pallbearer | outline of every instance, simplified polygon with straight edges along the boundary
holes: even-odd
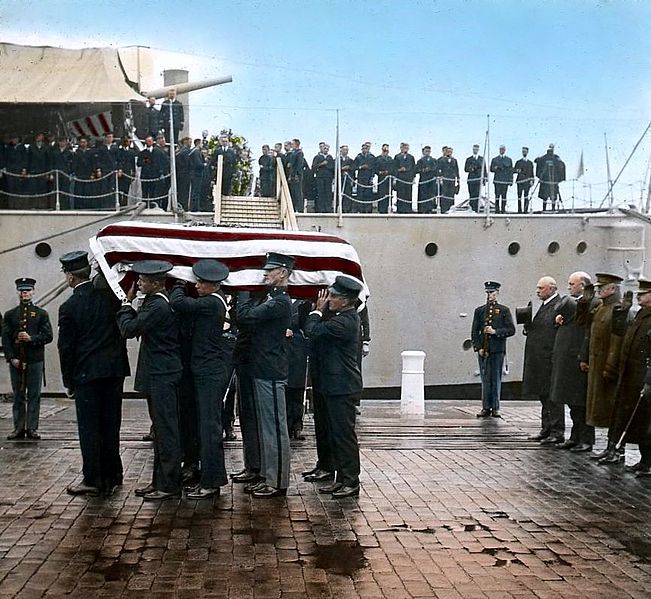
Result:
[[[474,314],[471,336],[474,351],[478,353],[478,357],[482,387],[482,409],[476,417],[499,417],[502,372],[506,346],[506,338],[515,335],[515,328],[510,310],[507,306],[498,303],[497,298],[501,284],[494,281],[488,281],[484,283],[487,298],[486,303],[476,308]]]

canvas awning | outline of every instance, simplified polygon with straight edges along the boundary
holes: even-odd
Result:
[[[65,49],[46,46],[27,46],[5,43],[0,43],[0,103],[43,104],[120,103],[144,99],[130,84],[120,61],[117,49],[106,48]]]

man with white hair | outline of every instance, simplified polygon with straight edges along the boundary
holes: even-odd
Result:
[[[557,329],[555,321],[556,309],[561,299],[558,293],[556,280],[549,276],[543,276],[538,282],[536,288],[537,297],[543,302],[529,324],[525,325],[524,333],[527,337],[525,347],[523,381],[523,394],[536,396],[541,401],[541,431],[529,439],[539,441],[544,445],[551,445],[564,442],[564,414],[562,405],[558,406],[550,400],[550,392],[552,369],[552,359]]]

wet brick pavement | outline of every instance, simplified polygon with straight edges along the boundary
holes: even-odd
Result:
[[[125,401],[123,433],[124,486],[110,499],[69,497],[64,487],[78,479],[80,464],[73,405],[70,401],[48,399],[43,402],[40,443],[0,441],[0,598],[74,597],[203,598],[432,597],[441,598],[647,598],[651,596],[651,479],[635,479],[620,468],[598,467],[585,456],[541,447],[525,438],[537,429],[537,406],[526,402],[505,403],[502,420],[476,421],[476,405],[462,402],[429,402],[425,420],[400,419],[396,402],[364,402],[359,425],[362,450],[362,491],[359,499],[334,500],[316,492],[316,485],[301,481],[300,471],[314,464],[311,423],[307,427],[308,440],[294,446],[291,485],[287,498],[252,499],[237,485],[223,488],[222,497],[202,502],[175,500],[152,506],[133,495],[133,488],[149,481],[152,457],[150,445],[139,440],[148,427],[144,401]],[[241,443],[227,443],[228,469],[240,469]],[[11,430],[10,404],[0,404],[1,439]],[[627,450],[627,463],[637,460],[636,452]],[[600,432],[598,448],[605,442]]]

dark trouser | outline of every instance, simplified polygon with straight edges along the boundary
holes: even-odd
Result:
[[[125,206],[128,204],[129,192],[130,186],[131,188],[132,178],[127,176],[124,173],[118,180],[119,198],[120,206]]]
[[[47,174],[30,178],[28,186],[30,195],[31,194],[40,196],[31,198],[30,199],[29,204],[25,208],[32,209],[48,209],[52,208],[52,199],[48,192]],[[31,174],[36,175],[36,173],[32,173]]]
[[[116,180],[114,171],[104,174],[108,175],[97,181],[97,194],[102,196],[97,201],[97,208],[104,210],[111,210],[115,209],[115,190]]]
[[[481,187],[479,178],[476,180],[468,180],[467,187],[468,185],[469,199],[469,203],[471,208],[474,212],[478,212],[479,207],[479,203],[480,189]]]
[[[89,179],[76,179],[74,182],[74,192],[73,203],[70,208],[78,210],[97,208],[101,199],[93,196],[97,195],[97,182]]]
[[[169,193],[171,182],[170,175],[166,173],[157,183],[156,192],[156,196],[159,197],[158,204],[161,208],[166,209],[168,204]]]
[[[565,428],[565,419],[564,404],[553,401],[548,394],[538,395],[541,402],[541,433],[547,436],[555,436],[564,438]]]
[[[230,196],[232,192],[232,185],[233,173],[223,173],[222,180],[222,196]]]
[[[355,430],[356,410],[356,398],[349,395],[336,395],[323,397],[327,407],[326,411],[330,435],[329,439],[332,449],[337,482],[345,486],[355,486],[359,484],[360,464],[358,441]]]
[[[315,434],[317,457],[316,467],[322,470],[333,472],[335,470],[333,453],[333,449],[330,443],[330,430],[328,418],[326,401],[322,393],[313,386],[313,411]]]
[[[560,196],[559,189],[557,184],[545,183],[540,183],[540,189],[539,196],[542,200],[542,208],[544,212],[547,207],[547,200],[551,201],[550,202],[552,211],[556,209],[556,205],[557,199],[560,204]]]
[[[263,197],[276,197],[276,190],[275,179],[273,175],[269,176],[260,177],[260,195]]]
[[[494,184],[495,192],[495,213],[505,213],[506,209],[507,196],[508,188],[508,184],[495,182]]]
[[[403,182],[397,179],[395,186],[397,194],[397,213],[412,213],[412,184]]]
[[[151,379],[148,396],[154,431],[154,467],[152,483],[156,490],[167,492],[179,492],[181,485],[181,452],[178,416],[178,390],[180,378],[180,374],[176,375],[158,375]]]
[[[184,365],[179,386],[179,430],[181,443],[182,457],[182,462],[185,469],[199,470],[199,435],[197,423],[197,411],[193,377],[189,369],[189,365]]]
[[[277,489],[286,489],[289,485],[290,461],[290,448],[286,417],[285,392],[285,381],[279,381],[253,378],[253,387],[255,398],[255,405],[258,415],[258,423],[261,445],[261,473],[267,485]]]
[[[486,357],[480,357],[478,353],[478,359],[482,384],[482,409],[499,410],[500,406],[501,386],[504,356],[503,352],[491,353]]]
[[[157,195],[158,182],[155,180],[142,180],[141,183],[142,193],[142,197],[146,199],[154,199]]]
[[[120,438],[123,378],[119,377],[113,377],[94,380],[77,386],[74,390],[80,446],[82,457],[82,470],[85,483],[103,490],[109,490],[115,485],[122,483],[123,471],[120,455]]]
[[[569,405],[570,415],[572,422],[572,426],[570,440],[579,444],[583,444],[594,445],[595,439],[595,427],[586,424],[586,405]]]
[[[36,362],[27,365],[23,372],[9,364],[11,382],[13,393],[13,422],[15,431],[37,431],[39,425],[40,397],[43,375],[43,362]],[[23,383],[23,375],[25,378]]]
[[[293,207],[295,212],[304,212],[304,199],[302,177],[291,176],[289,182],[289,186]]]
[[[200,211],[202,207],[203,172],[198,174],[193,174],[191,177],[190,199],[189,210],[192,211]]]
[[[456,190],[456,186],[454,181],[450,181],[444,180],[441,186],[440,203],[441,213],[447,213],[454,204],[454,199]]]
[[[244,465],[247,470],[254,472],[260,472],[260,440],[258,432],[258,420],[253,389],[253,380],[246,365],[238,365],[236,371],[237,371],[238,395],[238,407],[240,427],[242,436]]]
[[[435,180],[431,180],[427,181],[421,181],[419,185],[418,194],[418,212],[424,214],[432,213],[435,207],[436,185]]]
[[[357,202],[354,203],[353,207],[353,211],[359,213],[372,213],[374,197],[371,181],[369,181],[364,183],[364,187],[358,184],[357,191]]]
[[[530,181],[525,183],[517,183],[518,209],[518,213],[527,213],[529,206],[529,192],[531,185]]]
[[[186,172],[182,173],[177,173],[177,196],[178,204],[187,212],[189,205],[190,183],[190,177],[189,173]]]
[[[377,193],[378,201],[378,212],[382,214],[388,214],[390,211],[391,189],[389,177],[385,176],[380,176],[381,182],[378,183]]]
[[[332,184],[332,179],[324,177],[316,177],[316,191],[317,195],[316,200],[315,212],[320,213],[329,213],[333,212],[332,203],[333,203]]]
[[[229,384],[228,389],[223,399],[222,412],[222,428],[224,433],[229,433],[233,431],[235,416],[235,401],[237,385],[237,380],[233,368],[231,368],[229,378]]]
[[[353,211],[352,188],[352,183],[349,177],[347,175],[344,179],[344,183],[342,191],[342,213],[350,213]]]
[[[305,388],[287,387],[285,391],[286,401],[287,421],[287,425],[289,433],[302,430],[303,426],[303,409]]]
[[[201,467],[201,487],[206,488],[214,488],[226,485],[228,481],[225,468],[224,457],[222,422],[222,403],[228,380],[226,367],[208,375],[194,375],[194,387],[197,411],[197,424],[199,435]]]

